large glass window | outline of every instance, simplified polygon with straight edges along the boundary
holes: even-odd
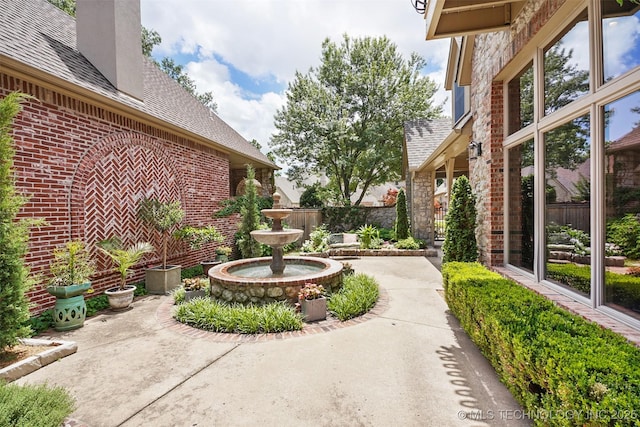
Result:
[[[533,78],[533,67],[530,63],[522,72],[508,83],[509,114],[508,133],[511,134],[533,123],[533,107],[534,103]]]
[[[529,140],[524,143],[509,149],[509,173],[508,177],[509,193],[509,263],[533,273],[534,253],[534,175],[533,171],[534,141]]]
[[[562,125],[544,134],[545,152],[545,171],[546,269],[546,278],[561,285],[569,287],[585,295],[589,295],[591,286],[590,275],[591,254],[590,223],[590,127],[589,116],[585,115]]]
[[[605,302],[624,312],[640,318],[640,249],[640,92],[635,92],[604,107],[605,129],[604,141],[605,155],[605,209],[607,221],[605,251]]]
[[[602,8],[603,57],[604,75],[605,82],[611,80],[640,65],[640,6],[629,1],[625,1],[621,6],[616,0],[604,0],[601,2]]]
[[[563,34],[553,43],[546,48],[544,54],[544,75],[545,115],[548,115],[589,92],[589,42],[588,16],[586,9]]]

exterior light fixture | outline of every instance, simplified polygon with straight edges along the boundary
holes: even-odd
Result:
[[[469,155],[469,159],[475,159],[481,156],[482,154],[482,147],[481,142],[473,141],[470,142],[468,149]]]
[[[411,3],[417,13],[422,14],[424,14],[426,9],[426,4],[427,0],[411,0]]]

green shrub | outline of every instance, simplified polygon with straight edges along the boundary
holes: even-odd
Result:
[[[623,217],[609,221],[607,225],[607,241],[616,245],[622,250],[623,255],[631,259],[640,259],[640,221],[636,215],[632,214],[628,214]]]
[[[258,199],[257,190],[254,182],[255,176],[255,170],[248,164],[246,170],[247,177],[246,181],[244,198],[244,202],[240,209],[241,221],[239,229],[237,234],[238,236],[236,243],[243,258],[251,258],[261,256],[262,250],[259,242],[252,238],[250,232],[258,229],[260,225],[260,212],[258,204]]]
[[[447,304],[468,334],[495,368],[501,379],[529,413],[541,415],[534,419],[536,425],[610,425],[615,426],[638,425],[638,417],[616,418],[616,414],[636,414],[640,404],[640,350],[626,341],[623,337],[561,309],[543,297],[508,280],[476,263],[450,262],[443,266],[442,272]],[[553,414],[555,418],[545,420],[544,414]],[[562,414],[571,414],[572,418],[562,418]]]
[[[217,332],[238,333],[246,334],[269,333],[298,330],[302,329],[303,324],[301,315],[289,304],[277,302],[260,306],[251,305],[247,306],[236,304],[227,304],[207,298],[197,298],[177,306],[174,316],[178,321],[200,329]]]
[[[393,241],[397,240],[396,237],[395,232],[394,230],[376,225],[377,230],[378,229],[380,238],[385,241]]]
[[[323,196],[322,198],[321,193],[322,185],[318,182],[306,187],[302,194],[301,193],[299,204],[301,208],[322,208],[324,205]]]
[[[342,321],[356,317],[370,311],[375,305],[379,297],[379,288],[378,284],[373,277],[360,273],[344,276],[343,286],[338,292],[334,293],[329,297],[328,306],[329,311],[331,312]]]
[[[406,198],[405,194],[404,189],[400,189],[400,190],[397,196],[396,209],[396,220],[394,230],[395,230],[396,238],[399,240],[407,239],[409,236],[409,221],[407,213],[407,209]]]
[[[330,235],[330,233],[324,224],[318,226],[311,232],[309,236],[309,240],[305,241],[302,246],[302,252],[321,252],[325,251],[329,249],[329,243],[328,239]]]
[[[380,239],[379,234],[377,228],[371,225],[362,225],[356,232],[359,238],[361,245],[362,249],[374,249],[380,245]]]
[[[418,241],[412,237],[408,237],[408,238],[400,240],[394,244],[394,247],[398,249],[410,249],[414,250],[416,249],[420,249],[420,245],[419,241]]]
[[[26,97],[18,93],[12,93],[0,100],[0,354],[7,348],[16,344],[18,339],[30,335],[30,330],[25,325],[29,318],[28,301],[25,294],[30,286],[28,267],[24,264],[24,258],[28,250],[29,224],[25,221],[15,220],[21,207],[25,203],[25,199],[16,193],[14,183],[13,160],[14,155],[13,140],[10,133],[10,129],[14,119],[20,111],[20,102]]]
[[[452,190],[450,204],[446,217],[446,223],[445,238],[442,249],[444,254],[443,258],[443,262],[458,261],[469,262],[477,260],[478,254],[475,234],[476,218],[475,197],[472,192],[467,176],[461,176],[455,180]]]
[[[181,280],[183,279],[196,277],[205,275],[204,274],[204,273],[202,265],[198,265],[190,267],[181,270]]]
[[[0,426],[23,427],[57,427],[61,426],[65,418],[74,411],[74,401],[68,392],[62,388],[56,387],[52,388],[45,385],[31,385],[21,386],[14,384],[6,384],[0,380]]]

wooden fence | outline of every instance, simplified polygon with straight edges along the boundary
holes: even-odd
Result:
[[[303,235],[297,243],[301,245],[304,241],[309,239],[309,235],[318,225],[322,224],[322,212],[318,209],[293,209],[292,213],[285,221],[290,228],[300,229],[304,230]]]
[[[547,223],[553,222],[560,225],[571,225],[572,228],[581,230],[590,233],[590,203],[560,203],[556,204],[547,204]]]

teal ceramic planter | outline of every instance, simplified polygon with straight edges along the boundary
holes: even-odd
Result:
[[[86,305],[83,294],[91,287],[91,282],[82,284],[78,284],[66,286],[51,286],[47,287],[47,291],[56,297],[56,302],[54,308],[53,318],[54,322],[54,329],[57,331],[66,331],[76,329],[82,327],[86,316]]]

